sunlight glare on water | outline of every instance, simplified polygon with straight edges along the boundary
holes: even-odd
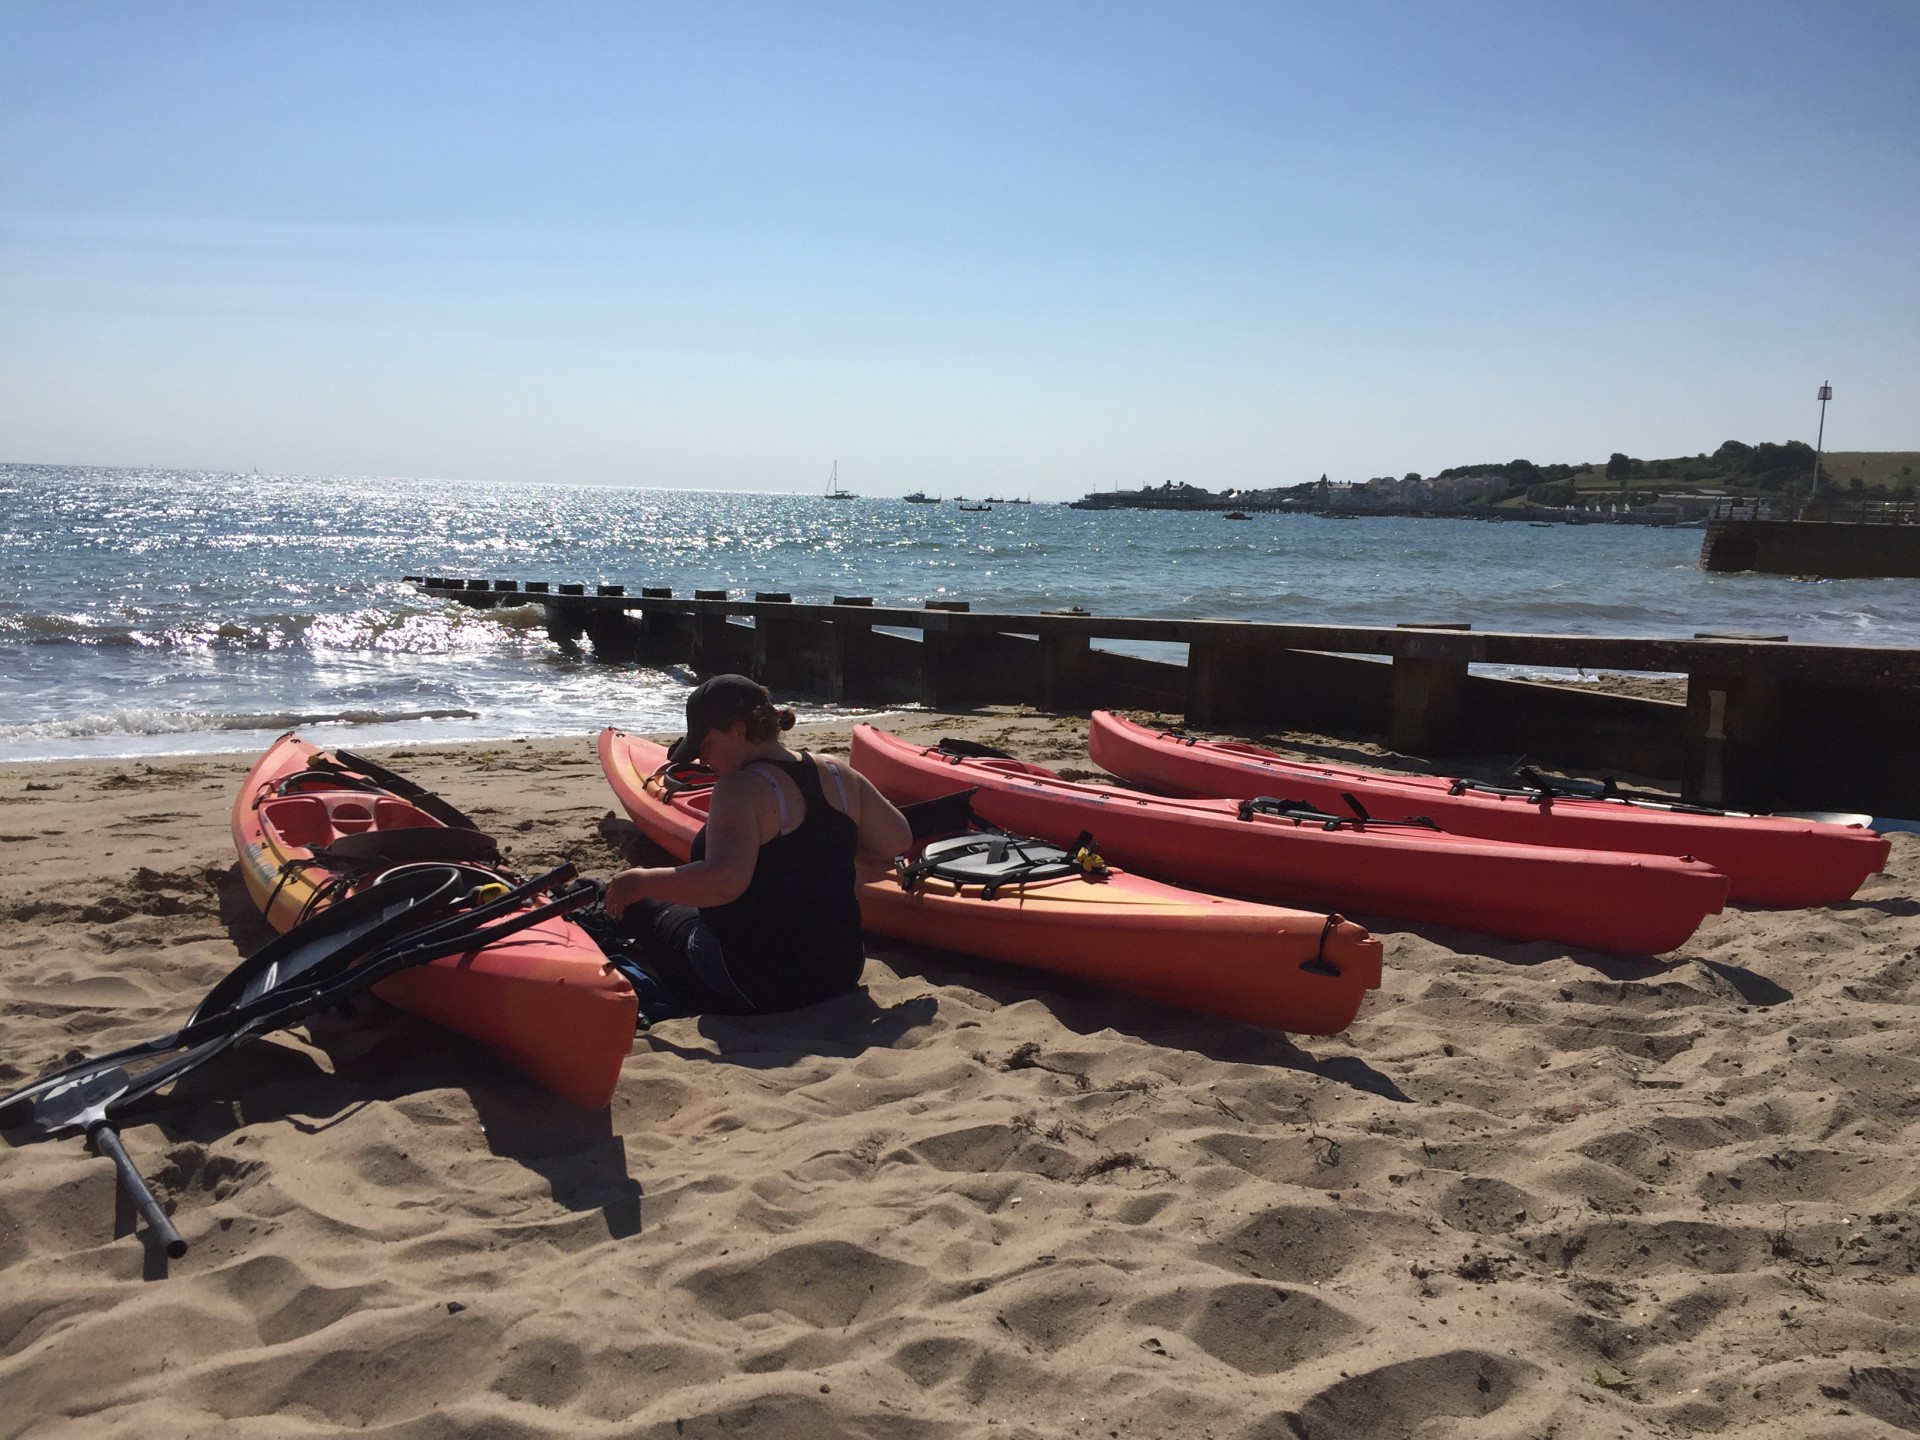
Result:
[[[1467,619],[1479,630],[1682,635],[1710,629],[1760,630],[1810,641],[1903,644],[1920,632],[1920,583],[1888,580],[1804,584],[1780,577],[1705,574],[1697,566],[1700,532],[1624,526],[1563,527],[1262,515],[1228,526],[1217,515],[1079,511],[1038,503],[971,513],[877,497],[839,503],[807,494],[727,494],[407,480],[342,480],[5,465],[0,479],[0,759],[143,755],[256,749],[294,724],[325,744],[583,734],[609,722],[653,732],[676,730],[689,677],[680,672],[596,663],[549,640],[539,606],[482,611],[424,598],[400,577],[425,573],[502,578],[791,592],[801,603],[856,593],[903,606],[956,597],[981,610],[1028,611],[1074,605],[1102,614],[1370,624]]]

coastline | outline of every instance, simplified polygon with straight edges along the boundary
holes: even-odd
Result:
[[[14,1433],[315,1433],[360,1424],[387,1434],[888,1435],[1368,1436],[1411,1432],[1486,1435],[1882,1433],[1872,1419],[1910,1430],[1920,1307],[1920,1143],[1909,1023],[1920,993],[1920,835],[1894,835],[1891,867],[1846,905],[1801,912],[1726,911],[1677,954],[1651,963],[1380,921],[1387,977],[1344,1036],[1306,1042],[1143,1005],[1051,977],[872,940],[864,993],[789,1017],[668,1021],[638,1036],[610,1111],[587,1116],[547,1097],[463,1043],[407,1017],[253,1045],[197,1078],[193,1096],[124,1133],[194,1250],[158,1283],[138,1241],[115,1238],[112,1169],[73,1140],[0,1149],[0,1269],[8,1284],[0,1372]],[[166,1028],[264,932],[234,873],[226,813],[250,754],[0,764],[0,1084],[15,1085],[73,1048],[96,1050]],[[595,826],[612,805],[587,738],[367,747],[476,815],[528,870],[568,858],[603,878],[619,861]],[[870,717],[921,739],[952,733],[1085,775],[1084,722],[1010,710]],[[800,743],[837,749],[838,721],[802,727]]]

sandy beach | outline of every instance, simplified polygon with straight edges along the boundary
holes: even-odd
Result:
[[[171,1267],[130,1235],[110,1166],[74,1140],[0,1147],[0,1435],[867,1437],[1281,1437],[1890,1436],[1920,1432],[1920,1063],[1912,1054],[1920,965],[1920,835],[1897,834],[1890,867],[1850,903],[1808,912],[1726,911],[1680,952],[1651,963],[1367,919],[1386,944],[1386,979],[1344,1036],[1310,1042],[1152,1007],[1038,974],[869,940],[864,992],[789,1017],[670,1020],[638,1035],[611,1109],[588,1115],[549,1097],[472,1046],[401,1014],[262,1042],[226,1057],[123,1138],[193,1248]],[[0,765],[0,1088],[69,1056],[159,1033],[266,935],[234,868],[227,807],[252,757]],[[621,863],[596,826],[613,802],[586,738],[379,751],[478,818],[527,872],[567,858],[603,878]],[[1084,721],[1004,712],[888,719],[914,737],[962,734],[1085,776]],[[1378,760],[1366,747],[1307,743],[1295,753]],[[845,726],[802,730],[813,748],[845,748]]]

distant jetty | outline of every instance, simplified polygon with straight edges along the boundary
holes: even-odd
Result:
[[[1702,540],[1701,568],[1719,572],[1753,572],[1826,578],[1920,578],[1920,517],[1912,504],[1808,506],[1797,520],[1715,520]]]

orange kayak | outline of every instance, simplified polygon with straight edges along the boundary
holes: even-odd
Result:
[[[1349,814],[1349,794],[1382,820],[1428,815],[1450,834],[1534,845],[1601,851],[1694,857],[1728,876],[1732,902],[1774,907],[1819,906],[1849,899],[1868,876],[1884,868],[1889,842],[1864,825],[1826,823],[1800,818],[1717,813],[1697,808],[1528,787],[1490,787],[1459,779],[1391,774],[1293,761],[1252,745],[1204,740],[1138,725],[1110,712],[1095,711],[1087,740],[1092,761],[1126,780],[1174,796],[1248,798],[1279,795],[1302,798],[1331,811]]]
[[[474,952],[398,972],[376,985],[375,994],[404,1010],[466,1035],[559,1096],[592,1110],[608,1103],[633,1040],[637,1008],[635,993],[584,930],[562,915]],[[437,845],[458,863],[498,873],[480,854],[486,837],[450,829],[419,805],[352,772],[353,767],[290,733],[281,737],[252,769],[234,803],[231,826],[245,884],[273,928],[284,932],[306,914],[381,872],[337,859],[330,864],[326,848],[338,846],[363,858],[378,850],[377,838],[401,831],[434,832],[389,841],[394,851],[425,856]]]
[[[1346,1028],[1381,977],[1381,945],[1363,927],[1340,918],[1206,895],[1108,868],[1095,880],[1083,873],[1059,874],[997,889],[929,874],[908,888],[892,877],[862,881],[858,889],[864,924],[870,933],[1076,977],[1139,997],[1222,1017],[1305,1034],[1328,1035]],[[706,818],[711,781],[664,783],[665,747],[609,728],[598,739],[602,771],[638,829],[670,853],[684,859]]]
[[[1106,855],[1168,880],[1262,899],[1438,923],[1517,940],[1549,940],[1607,951],[1657,955],[1682,945],[1727,896],[1727,879],[1708,865],[1679,858],[1538,847],[1450,834],[1424,823],[1359,823],[1350,810],[1342,816],[1250,801],[1165,798],[1113,787],[1072,783],[1041,767],[1006,758],[969,757],[914,744],[864,724],[853,730],[854,766],[896,803],[917,801],[966,787],[979,786],[973,809],[988,822],[1051,840],[1091,832]]]

